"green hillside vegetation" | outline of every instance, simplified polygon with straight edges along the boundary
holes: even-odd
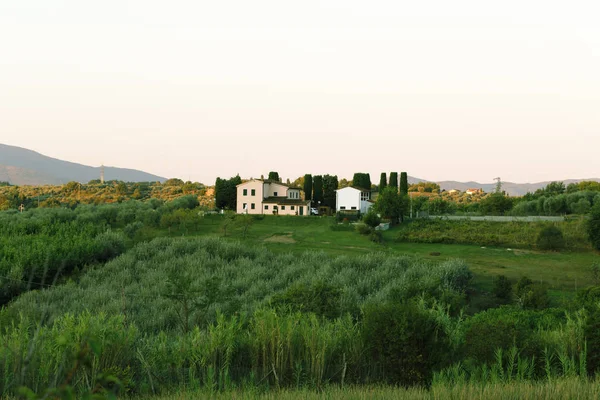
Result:
[[[419,220],[394,226],[375,242],[348,223],[338,223],[335,217],[291,217],[206,214],[195,193],[168,201],[154,199],[108,204],[0,212],[0,282],[5,296],[0,314],[0,396],[15,395],[22,385],[43,396],[50,387],[57,393],[72,390],[75,397],[114,392],[136,397],[169,396],[309,397],[314,393],[387,396],[390,392],[437,399],[451,393],[461,398],[498,392],[528,398],[545,393],[598,393],[598,382],[590,378],[600,370],[600,338],[597,334],[600,325],[598,255],[588,243],[590,220],[578,219],[551,224],[430,221]],[[556,239],[559,230],[565,248],[542,250],[543,239]],[[176,180],[165,187],[180,186]]]
[[[64,185],[26,186],[20,186],[0,185],[0,210],[17,209],[22,205],[28,210],[34,208],[47,208],[66,207],[73,208],[80,204],[93,204],[98,205],[125,202],[131,200],[145,200],[154,199],[169,201],[188,195],[195,195],[202,206],[207,209],[214,209],[214,190],[196,182],[184,182],[178,179],[170,179],[163,183],[157,182],[134,182],[110,181],[102,184],[98,181],[91,181],[87,184],[81,184],[77,182],[70,182]]]

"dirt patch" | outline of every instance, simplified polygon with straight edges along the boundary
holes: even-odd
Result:
[[[282,243],[291,244],[296,243],[296,240],[292,238],[292,233],[287,233],[289,234],[279,235],[274,235],[270,237],[265,239],[264,242],[278,243]]]
[[[540,251],[530,250],[516,249],[512,249],[512,251],[515,255],[534,254],[544,254],[544,253]]]

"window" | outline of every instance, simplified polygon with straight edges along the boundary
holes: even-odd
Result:
[[[274,196],[277,197],[278,193],[276,192],[274,192]]]
[[[291,210],[295,210],[295,206],[291,206]]]
[[[285,210],[285,206],[281,206],[281,210]]]
[[[246,196],[247,194],[247,189],[243,189],[243,195]]]
[[[267,206],[266,204],[264,207],[265,210],[268,210],[269,208],[268,204]]]
[[[352,206],[354,207],[351,207],[352,210],[356,210],[356,207]]]
[[[341,210],[345,210],[347,208],[345,206],[341,206],[340,208]]]
[[[361,192],[361,201],[366,201],[370,199],[370,193],[368,192]]]
[[[251,196],[255,196],[256,193],[254,192],[256,192],[255,189],[251,189]]]
[[[247,203],[243,203],[243,209],[246,210],[247,208]]]
[[[255,203],[251,203],[251,209],[253,209],[254,211],[255,207]]]

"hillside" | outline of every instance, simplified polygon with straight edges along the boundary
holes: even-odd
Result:
[[[14,185],[30,185],[63,184],[73,180],[84,183],[100,178],[100,167],[93,167],[52,158],[30,150],[14,146],[0,144],[0,181],[7,181]],[[157,181],[164,182],[166,178],[147,173],[139,170],[111,167],[105,167],[105,180],[119,180],[129,182],[153,182]]]
[[[533,192],[538,189],[545,188],[551,181],[544,181],[546,182],[528,183],[523,183],[503,182],[502,185],[503,189],[511,196],[520,196],[524,195],[528,192]],[[480,183],[472,181],[467,182],[449,181],[442,181],[438,182],[442,190],[447,190],[456,189],[462,191],[464,191],[470,188],[481,188],[487,193],[494,192],[497,183]],[[588,178],[584,179],[570,179],[561,181],[567,186],[572,183],[575,183],[583,181],[595,181],[600,182],[600,178]]]

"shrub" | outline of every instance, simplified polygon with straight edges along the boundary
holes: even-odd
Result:
[[[558,227],[554,226],[547,226],[540,231],[537,238],[536,242],[536,246],[540,249],[545,250],[559,250],[564,248],[565,242],[562,231]]]
[[[373,228],[363,223],[360,223],[355,226],[356,231],[362,235],[369,235],[372,231],[373,233]]]
[[[123,235],[119,233],[109,231],[98,235],[95,239],[96,249],[96,260],[102,262],[107,261],[121,254],[125,251],[125,241]]]
[[[495,279],[494,284],[493,292],[497,299],[507,302],[511,301],[512,296],[512,285],[510,281],[505,275],[500,275]]]
[[[274,295],[271,301],[271,305],[279,309],[288,308],[292,311],[309,312],[329,318],[333,318],[340,315],[340,299],[342,291],[328,283],[322,281],[318,281],[310,284],[303,283],[297,284],[289,288],[284,292]]]
[[[373,242],[377,243],[381,243],[383,240],[382,234],[381,231],[375,230],[374,230],[369,234],[369,239]]]
[[[365,214],[363,218],[363,222],[367,225],[373,228],[377,227],[381,222],[381,218],[374,211],[370,210],[369,212]]]
[[[596,202],[590,214],[590,218],[587,224],[587,231],[590,241],[595,249],[600,250],[600,203]]]
[[[589,313],[584,329],[584,333],[587,344],[587,363],[588,373],[592,376],[600,370],[600,309],[596,308]]]
[[[533,283],[528,277],[523,277],[518,281],[516,288],[516,295],[522,308],[529,309],[543,309],[549,307],[549,299],[547,293],[547,289],[545,285],[537,283]]]
[[[389,383],[405,386],[427,384],[430,380],[434,368],[440,364],[442,351],[447,341],[447,337],[430,315],[418,309],[414,304],[408,303],[399,304],[389,303],[377,305],[367,306],[363,311],[362,335],[367,352],[370,356],[371,362],[378,366],[381,372],[381,378]]]

